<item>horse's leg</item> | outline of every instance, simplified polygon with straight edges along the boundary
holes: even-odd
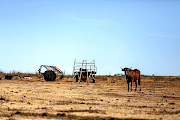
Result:
[[[131,81],[131,92],[132,90],[132,79]]]
[[[128,87],[128,93],[129,91],[129,81],[127,81]]]
[[[135,79],[135,86],[136,84],[135,92],[137,89],[137,81]]]
[[[140,85],[140,90],[138,91],[141,91],[140,79],[139,77],[138,81],[139,87]]]

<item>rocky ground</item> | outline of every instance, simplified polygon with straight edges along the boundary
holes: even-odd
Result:
[[[135,86],[133,83],[133,89],[131,92],[127,92],[127,85],[126,81],[124,77],[113,77],[96,78],[96,83],[90,83],[88,86],[86,82],[77,83],[71,78],[66,78],[52,82],[47,82],[40,78],[27,79],[17,80],[0,80],[0,119],[4,120],[43,119],[73,119],[117,119],[170,119],[174,120],[180,119],[180,83],[179,79],[158,79],[143,77],[141,81],[142,92],[134,91]]]

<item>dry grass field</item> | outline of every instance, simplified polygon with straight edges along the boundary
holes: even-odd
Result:
[[[120,119],[169,119],[176,120],[180,119],[180,78],[176,77],[142,77],[141,82],[142,92],[134,91],[135,86],[133,83],[133,89],[131,92],[127,92],[127,84],[125,78],[116,76],[109,77],[105,76],[97,76],[96,83],[90,83],[88,86],[85,82],[77,83],[71,78],[66,77],[62,80],[58,80],[53,82],[48,82],[41,78],[35,77],[32,79],[12,80],[6,80],[4,79],[0,80],[0,120],[15,120],[34,119],[38,120],[55,119],[63,119],[67,120],[72,119],[103,119],[107,120]]]

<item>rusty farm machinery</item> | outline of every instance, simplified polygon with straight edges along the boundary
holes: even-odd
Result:
[[[21,76],[20,75],[12,74],[7,74],[6,76],[5,74],[5,79],[10,80],[22,80]]]
[[[43,76],[46,81],[55,81],[57,76],[60,76],[60,79],[62,79],[64,74],[63,75],[63,71],[59,69],[59,68],[55,66],[41,65],[38,71],[39,71],[39,75],[40,74]],[[43,73],[41,72],[42,68],[42,67],[46,69],[47,70]]]
[[[87,82],[91,79],[92,79],[92,83],[95,83],[95,75],[97,71],[97,67],[95,65],[95,60],[94,60],[91,62],[87,62],[87,60],[83,60],[82,62],[76,62],[76,59],[74,62],[73,73],[74,77],[72,78],[76,78],[76,82],[81,81],[87,81]]]

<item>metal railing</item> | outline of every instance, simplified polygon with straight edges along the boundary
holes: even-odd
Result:
[[[82,62],[77,62],[75,58],[74,64],[73,70],[73,74],[74,76],[73,79],[74,77],[78,76],[78,79],[81,80],[82,75],[87,76],[87,79],[88,81],[91,76],[94,80],[95,79],[95,75],[97,71],[97,67],[95,65],[95,60],[94,60],[91,62],[87,62],[87,60],[83,60]]]

